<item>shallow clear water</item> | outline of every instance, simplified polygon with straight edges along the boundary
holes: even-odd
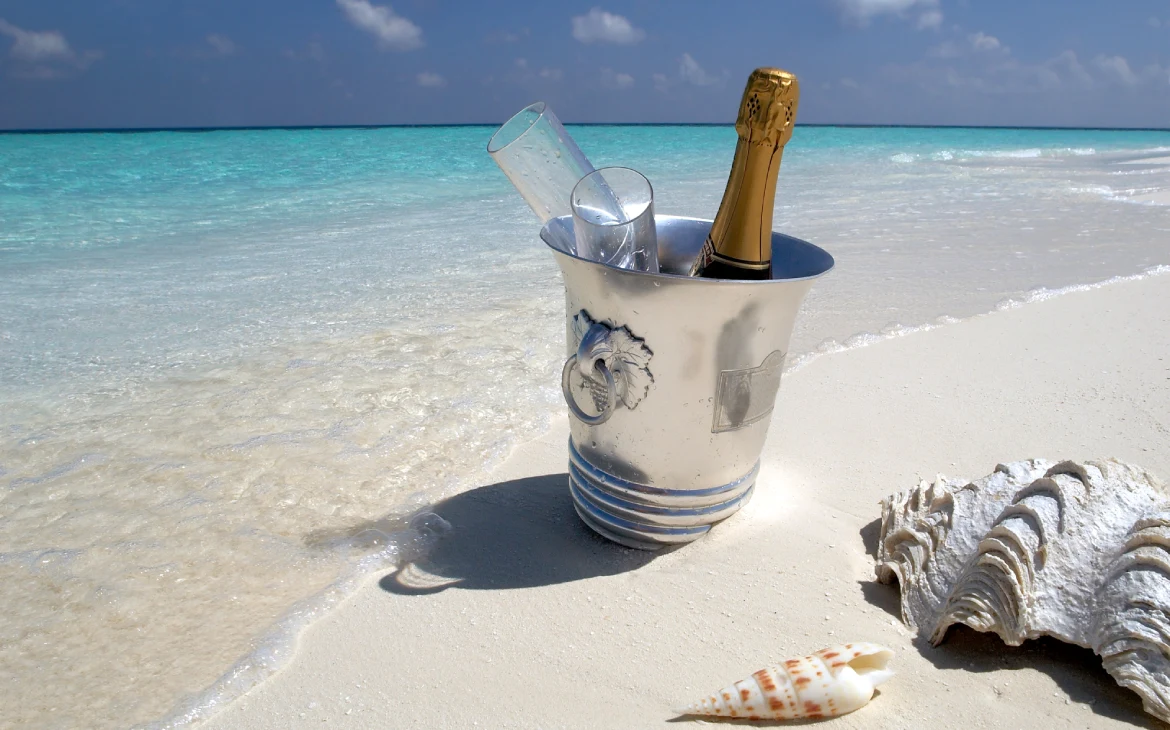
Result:
[[[0,582],[0,727],[115,727],[196,717],[264,675],[288,652],[288,634],[347,589],[345,578],[418,548],[430,532],[397,518],[473,483],[517,445],[564,416],[556,381],[564,354],[563,298],[554,260],[537,238],[537,222],[483,150],[491,128],[457,128],[0,136]],[[794,335],[793,354],[815,354],[923,324],[986,312],[1009,300],[1170,264],[1170,207],[1157,204],[1170,190],[1170,165],[1133,161],[1170,156],[1170,133],[1021,130],[800,128],[786,152],[777,196],[776,227],[829,249],[838,267],[812,289]],[[596,166],[621,164],[641,170],[654,183],[656,212],[712,217],[721,197],[736,139],[731,127],[574,127],[569,129]]]

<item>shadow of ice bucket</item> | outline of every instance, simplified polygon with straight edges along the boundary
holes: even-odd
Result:
[[[830,254],[805,241],[774,233],[772,240],[772,279],[755,281],[696,278],[686,275],[712,224],[710,220],[657,215],[660,275],[617,268],[575,256],[567,244],[573,241],[571,216],[552,219],[540,233],[563,271],[566,294],[568,357],[562,373],[562,388],[572,416],[569,449],[570,490],[577,513],[595,532],[627,546],[649,550],[693,541],[743,506],[752,494],[794,324],[801,302],[815,280],[835,265]]]

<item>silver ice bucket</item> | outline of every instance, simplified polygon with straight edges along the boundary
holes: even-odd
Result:
[[[686,275],[713,221],[660,215],[657,222],[660,275],[630,271],[579,258],[572,253],[572,221],[569,215],[551,220],[540,233],[563,271],[566,294],[568,357],[562,372],[562,388],[572,416],[569,449],[570,489],[577,513],[595,532],[627,546],[648,549],[693,541],[740,508],[752,495],[797,312],[813,281],[834,267],[831,255],[806,241],[773,233],[772,280],[738,281],[696,278]]]

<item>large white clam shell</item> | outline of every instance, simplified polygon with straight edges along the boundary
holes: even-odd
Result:
[[[956,623],[996,634],[1012,647],[1045,634],[1092,650],[1102,657],[1104,668],[1118,683],[1140,694],[1146,712],[1170,723],[1170,495],[1161,483],[1142,469],[1113,460],[1051,463],[1040,459],[998,465],[992,474],[972,482],[942,479],[883,500],[877,576],[883,582],[899,581],[903,620],[936,646],[944,640],[948,628]]]
[[[894,675],[886,666],[894,654],[887,648],[872,643],[851,643],[824,649],[808,656],[784,661],[779,665],[768,667],[680,710],[680,714],[738,718],[753,720],[785,720],[826,718],[853,712],[868,703],[876,687]]]

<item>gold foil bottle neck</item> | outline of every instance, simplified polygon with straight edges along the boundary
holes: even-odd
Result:
[[[759,68],[752,72],[745,87],[736,122],[738,141],[726,189],[708,236],[689,273],[695,276],[737,279],[765,279],[771,277],[771,247],[773,214],[777,178],[785,145],[792,137],[799,98],[799,85],[794,75],[776,68]]]
[[[746,85],[736,124],[737,133],[749,143],[772,146],[783,146],[790,140],[795,122],[799,97],[799,84],[794,74],[775,68],[759,68],[752,72]]]

